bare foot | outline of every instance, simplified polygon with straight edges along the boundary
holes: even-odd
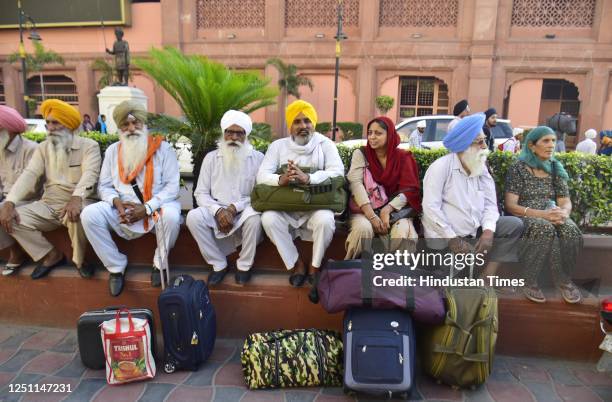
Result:
[[[63,259],[63,255],[60,251],[55,248],[53,248],[43,259],[42,264],[43,262],[43,266],[48,267],[56,264],[62,260]]]

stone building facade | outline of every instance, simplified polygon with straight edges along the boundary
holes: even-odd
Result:
[[[599,129],[612,129],[612,108],[610,79],[612,72],[612,26],[604,22],[612,20],[612,1],[600,0],[344,0],[344,32],[348,38],[342,42],[338,120],[364,123],[377,113],[374,100],[377,95],[391,95],[396,104],[387,116],[397,120],[415,115],[450,113],[456,101],[467,97],[474,112],[492,106],[517,126],[535,126],[555,112],[566,111],[577,115],[581,132],[590,127]],[[332,118],[337,0],[163,0],[132,5],[132,26],[125,29],[134,56],[144,56],[151,46],[175,46],[189,54],[202,54],[237,69],[257,70],[276,81],[279,73],[265,62],[272,57],[297,65],[300,73],[314,81],[314,92],[302,87],[302,98],[316,104],[322,122]],[[46,46],[66,57],[66,66],[50,66],[43,74],[70,78],[62,88],[75,92],[73,100],[85,113],[96,114],[96,84],[99,73],[92,69],[91,60],[103,56],[103,37],[101,27],[39,29]],[[17,48],[17,30],[0,30],[0,102],[21,107],[20,65],[6,63],[6,56]],[[133,84],[147,92],[150,110],[177,115],[181,112],[175,103],[147,77],[135,70]],[[254,120],[269,122],[278,132],[284,115],[276,105],[254,113]],[[106,28],[106,41],[112,41],[112,31]]]

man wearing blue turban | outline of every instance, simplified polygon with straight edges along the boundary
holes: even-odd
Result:
[[[486,160],[489,153],[482,128],[486,117],[482,112],[462,118],[445,137],[443,143],[450,153],[434,161],[426,172],[423,184],[423,225],[426,239],[443,239],[452,253],[488,253],[488,257],[494,263],[489,263],[484,275],[491,275],[496,271],[495,262],[517,261],[514,245],[522,234],[523,224],[519,218],[500,215],[498,210],[495,184],[486,166]],[[431,241],[427,242],[434,248],[440,248],[440,241]],[[466,238],[478,239],[474,246],[467,243]],[[493,239],[506,239],[498,242],[493,248]]]

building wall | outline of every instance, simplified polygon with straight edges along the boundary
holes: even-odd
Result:
[[[539,79],[527,79],[516,82],[512,85],[508,105],[508,117],[514,127],[531,127],[539,125],[539,114],[540,110],[542,86],[543,80]]]
[[[383,0],[346,0],[344,32],[349,38],[342,42],[340,63],[342,74],[340,81],[339,120],[352,119],[363,124],[376,114],[374,98],[383,93],[397,98],[398,77],[405,75],[435,76],[448,84],[451,105],[467,97],[474,112],[493,106],[501,111],[506,101],[511,119],[523,125],[534,125],[535,101],[540,97],[534,83],[546,78],[565,79],[575,84],[580,91],[581,111],[581,126],[601,129],[610,122],[609,82],[612,71],[612,26],[604,22],[612,19],[612,1],[596,0],[593,14],[542,26],[514,10],[519,6],[531,11],[539,2],[528,0],[423,0],[415,7],[405,8],[408,2]],[[236,68],[261,70],[276,83],[279,74],[265,62],[273,56],[297,66],[299,72],[316,79],[314,94],[306,88],[302,89],[303,97],[314,102],[323,120],[330,120],[335,58],[335,0],[260,0],[236,3],[235,10],[207,9],[205,14],[198,11],[203,4],[195,0],[161,0],[160,3],[133,4],[133,26],[125,32],[134,54],[143,54],[150,46],[177,45],[187,54],[202,54]],[[68,58],[66,69],[76,77],[80,96],[93,98],[95,86],[85,81],[92,79],[87,66],[93,58],[102,56],[103,40],[100,28],[67,29],[61,30],[41,29],[45,43]],[[9,66],[3,61],[6,54],[16,49],[16,30],[0,32],[0,58],[8,104],[19,104],[21,86],[11,84],[19,75],[19,66]],[[137,78],[151,98],[149,105],[154,111],[180,115],[180,109],[163,91]],[[258,120],[263,118],[278,132],[282,132],[284,114],[280,98],[279,103],[255,114]],[[95,105],[83,99],[82,109],[93,112]],[[206,7],[223,6],[223,1],[206,1]],[[111,29],[107,28],[107,43],[112,43]],[[397,108],[388,113],[397,119]],[[512,85],[511,98],[505,99]]]

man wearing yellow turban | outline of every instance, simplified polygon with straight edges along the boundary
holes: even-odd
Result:
[[[31,275],[33,279],[40,279],[65,260],[63,253],[54,247],[41,233],[49,231],[65,226],[68,230],[72,245],[72,258],[82,277],[91,277],[93,273],[92,266],[84,264],[84,257],[87,241],[80,222],[80,214],[84,205],[88,203],[87,197],[95,194],[95,185],[98,179],[101,160],[99,144],[92,140],[78,136],[78,130],[81,124],[80,113],[76,108],[60,100],[50,99],[42,103],[40,109],[46,121],[47,139],[39,145],[26,168],[13,185],[0,211],[0,223],[6,232],[10,234],[22,248],[21,261],[25,260],[27,254],[35,261],[41,261]],[[43,185],[43,197],[38,201],[15,207],[31,193],[35,191],[39,182]]]
[[[315,131],[317,120],[317,114],[313,106],[307,102],[299,100],[287,105],[286,118],[290,136],[275,141],[269,146],[257,176],[257,183],[272,186],[319,184],[331,178],[344,175],[344,166],[335,145],[330,139]],[[302,286],[306,279],[312,283],[323,258],[325,251],[332,239],[335,228],[334,213],[327,209],[305,212],[265,211],[261,219],[265,232],[275,245],[287,269],[293,272],[288,281],[295,287]],[[313,242],[312,260],[308,272],[293,242],[295,236],[299,236],[304,240]],[[278,174],[279,169],[286,165],[284,173]],[[305,173],[304,169],[311,173]]]

